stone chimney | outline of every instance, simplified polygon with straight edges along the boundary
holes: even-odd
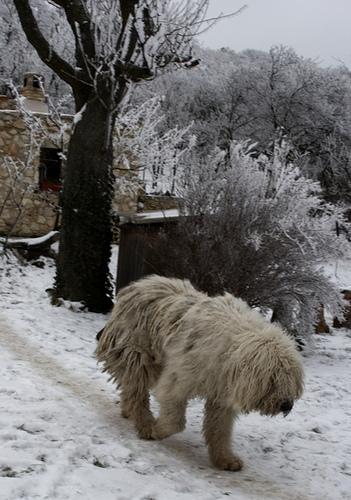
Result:
[[[20,92],[25,99],[24,101],[24,105],[29,111],[36,112],[48,113],[48,109],[47,100],[43,90],[44,86],[44,78],[40,75],[36,73],[26,73],[24,76],[23,86]]]

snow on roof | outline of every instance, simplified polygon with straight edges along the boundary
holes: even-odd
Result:
[[[173,221],[179,218],[180,214],[178,209],[166,209],[168,210],[155,211],[135,213],[135,214],[128,216],[121,216],[121,224],[131,223],[134,224],[140,224],[159,223],[163,221]]]

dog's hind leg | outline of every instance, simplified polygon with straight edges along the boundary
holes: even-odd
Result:
[[[152,364],[152,359],[148,354],[135,351],[129,351],[124,353],[126,361],[124,365],[124,371],[122,380],[120,380],[121,392],[121,412],[123,417],[133,419],[140,438],[147,439],[152,439],[151,433],[155,420],[150,409],[150,401],[149,390],[156,376],[157,368]]]
[[[129,387],[122,390],[122,400],[121,411],[123,417],[133,419],[136,428],[138,432],[139,437],[143,439],[152,439],[152,430],[155,420],[150,409],[149,392],[146,388],[136,387]]]
[[[121,413],[122,417],[127,419],[131,417],[132,417],[132,409],[131,405],[130,396],[126,390],[122,389],[120,397],[120,405]]]
[[[205,413],[203,427],[203,432],[208,449],[211,461],[218,469],[236,471],[241,469],[243,465],[242,460],[231,452],[231,442],[233,422],[236,413],[232,409],[220,405],[208,399],[205,406]]]

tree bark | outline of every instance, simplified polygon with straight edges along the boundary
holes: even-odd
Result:
[[[98,98],[94,97],[86,103],[80,119],[76,124],[70,141],[64,177],[64,183],[62,199],[62,225],[60,237],[60,250],[57,263],[56,286],[55,296],[68,300],[83,302],[92,312],[106,312],[112,307],[112,287],[110,283],[108,265],[111,253],[112,232],[111,227],[111,208],[113,192],[113,184],[112,163],[113,157],[111,132],[114,118]]]

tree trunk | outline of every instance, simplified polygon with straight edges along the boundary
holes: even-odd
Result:
[[[110,283],[108,266],[111,253],[112,236],[110,219],[113,190],[112,163],[113,158],[111,129],[113,129],[113,117],[96,97],[87,103],[80,119],[76,124],[70,140],[67,162],[64,175],[64,183],[62,199],[62,222],[56,280],[56,298],[60,297],[67,300],[83,302],[92,312],[107,312],[112,306],[112,288]]]

